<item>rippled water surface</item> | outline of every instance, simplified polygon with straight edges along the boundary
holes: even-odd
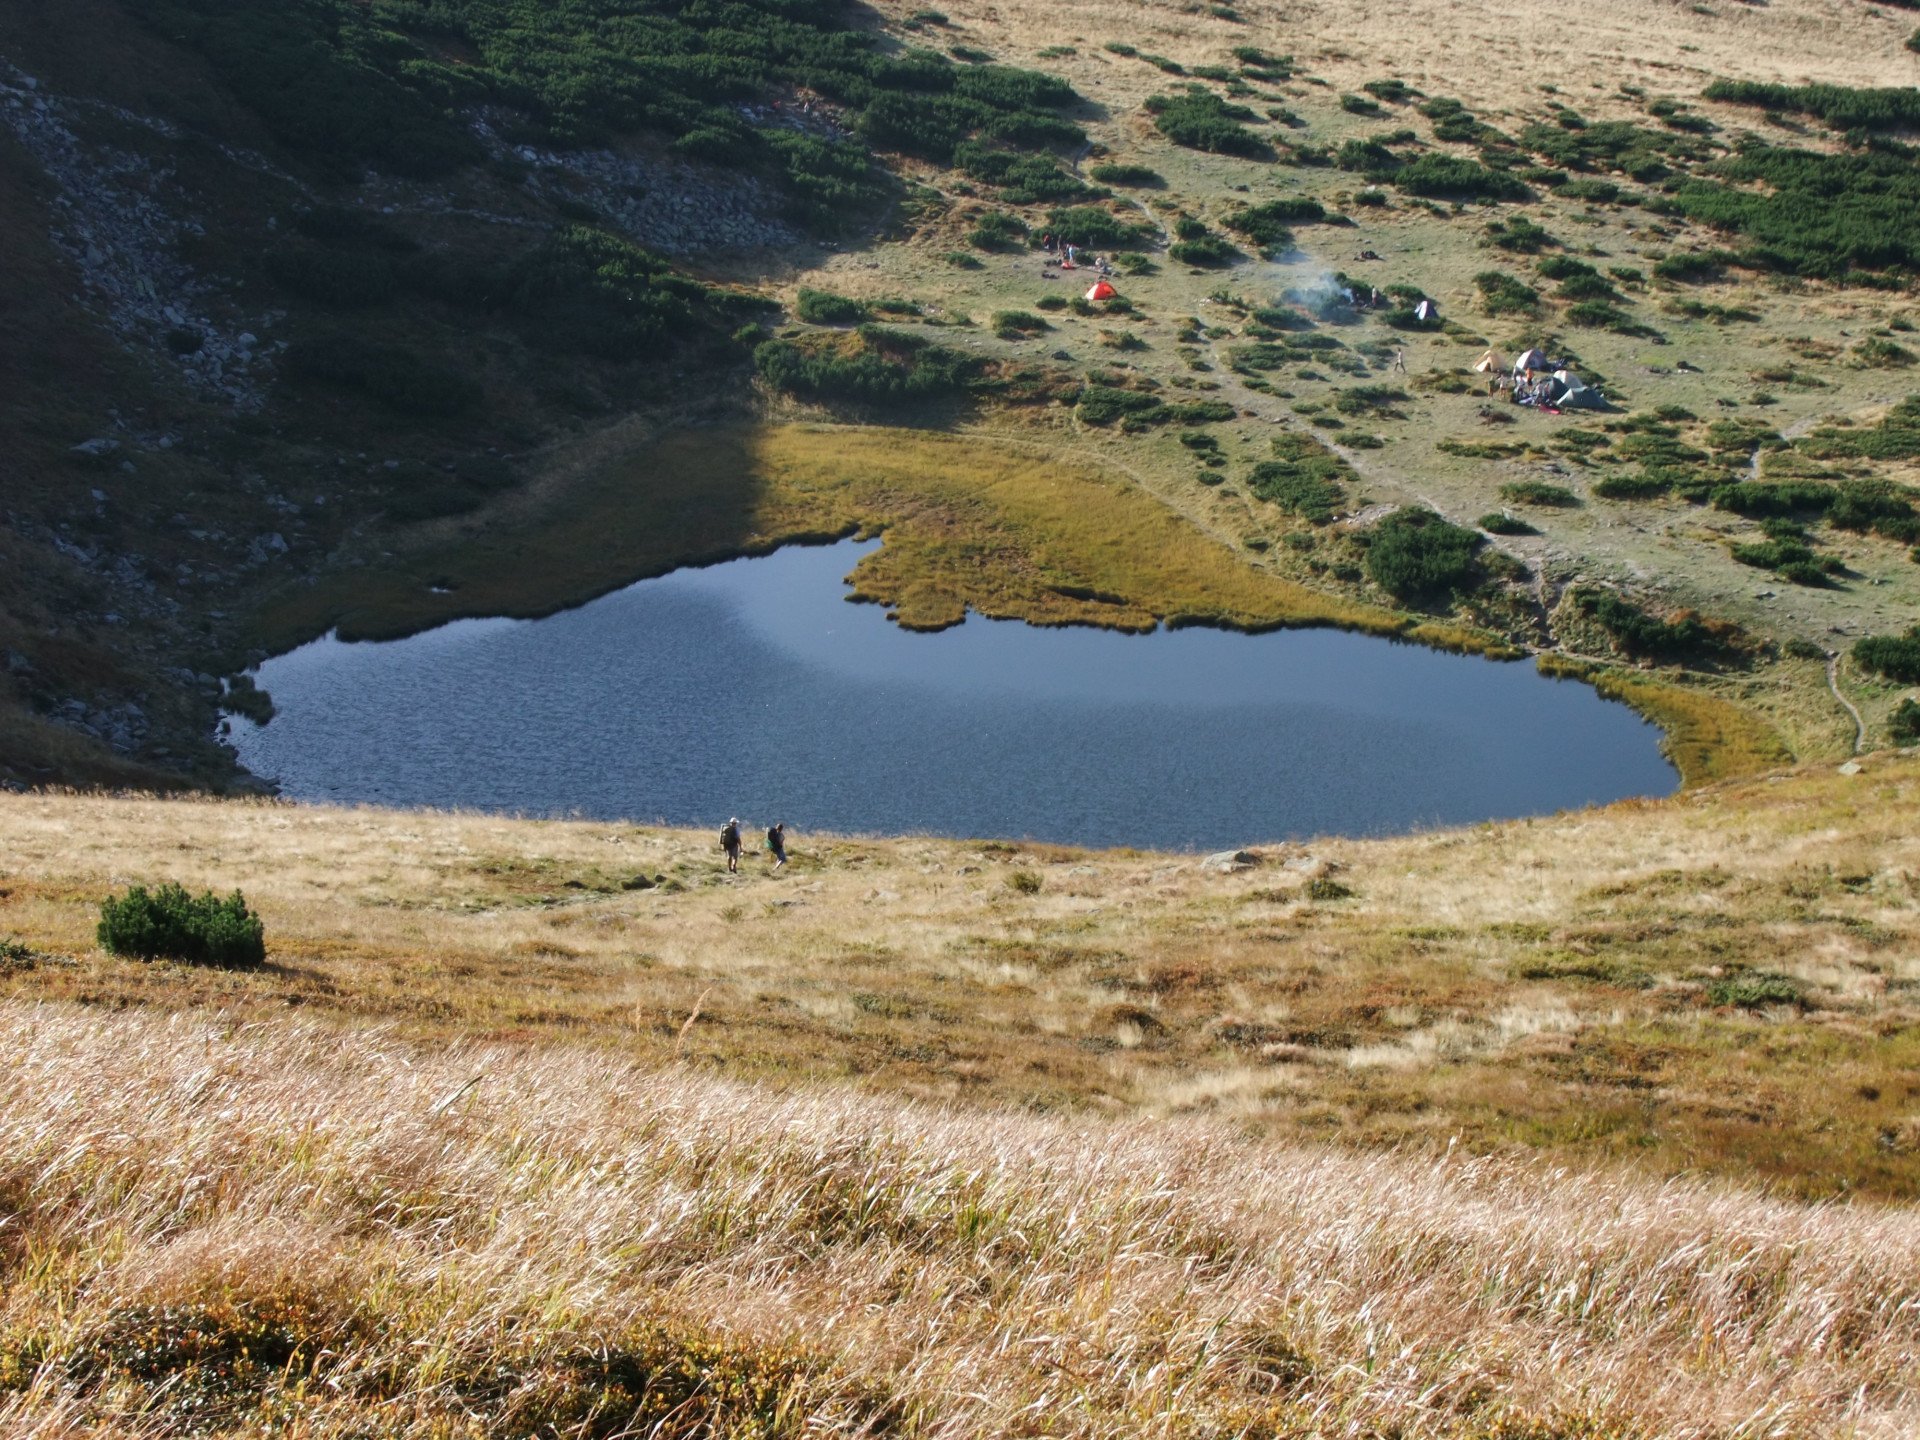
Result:
[[[264,664],[258,675],[280,712],[266,728],[233,721],[243,762],[296,797],[719,825],[729,814],[806,829],[1027,837],[1086,844],[1205,849],[1314,833],[1364,834],[1535,813],[1674,788],[1656,728],[1578,683],[1543,679],[1530,664],[1493,662],[1324,629],[1251,636],[1198,629],[1138,636],[979,619],[933,636],[901,632],[877,607],[845,603],[842,577],[871,545],[851,541],[669,574],[543,621],[465,620],[395,643],[346,644],[327,637]]]

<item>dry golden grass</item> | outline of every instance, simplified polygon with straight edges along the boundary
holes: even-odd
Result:
[[[355,636],[395,635],[458,616],[545,613],[677,565],[764,551],[793,540],[884,530],[888,544],[855,571],[859,594],[887,605],[912,629],[958,624],[968,607],[997,617],[1146,629],[1168,616],[1250,628],[1318,623],[1402,635],[1457,649],[1499,649],[1498,638],[1315,591],[1256,566],[1099,463],[1046,446],[918,430],[791,424],[677,432],[626,451],[599,446],[577,483],[521,512],[494,518],[491,531],[412,558],[400,570],[346,576],[329,586],[292,591],[270,615],[265,632],[278,644],[336,625]]]
[[[0,1356],[0,1421],[11,1434],[586,1435],[1228,1436],[1574,1437],[1909,1436],[1920,1423],[1920,1221],[1910,1211],[1799,1205],[1706,1185],[1468,1159],[1364,1157],[1250,1141],[1222,1127],[972,1115],[843,1092],[787,1094],[600,1055],[469,1044],[423,1051],[375,1028],[348,1035],[308,1022],[96,1014],[15,1003],[0,1007],[0,1041],[12,1059],[0,1082],[0,1179],[10,1212]]]
[[[1180,7],[1149,0],[1091,0],[1065,7],[1038,0],[957,0],[943,11],[979,38],[1024,57],[1047,45],[1071,45],[1125,73],[1127,63],[1094,53],[1110,39],[1189,63],[1214,61],[1231,45],[1251,43],[1294,55],[1314,72],[1348,86],[1389,76],[1437,93],[1455,94],[1482,113],[1537,103],[1542,87],[1555,86],[1568,95],[1636,83],[1663,92],[1683,92],[1714,76],[1867,86],[1912,85],[1920,78],[1920,61],[1901,44],[1914,27],[1901,10],[1836,0],[1780,0],[1693,5],[1679,0],[1617,0],[1575,16],[1548,7],[1506,4],[1503,0],[1404,0],[1392,6],[1357,6],[1334,0],[1250,0],[1232,5],[1245,24],[1215,18],[1202,6]],[[1143,86],[1160,78],[1141,65]]]
[[[1203,872],[1194,857],[926,839],[863,840],[800,836],[790,870],[726,876],[711,835],[640,827],[238,803],[0,795],[0,932],[39,954],[5,974],[12,996],[114,1007],[221,1008],[235,1025],[277,1018],[294,1005],[349,1025],[381,1020],[425,1044],[464,1038],[584,1045],[617,1057],[688,1064],[779,1083],[846,1079],[872,1091],[1078,1113],[1226,1114],[1273,1136],[1344,1143],[1625,1158],[1661,1174],[1701,1171],[1758,1179],[1802,1195],[1920,1196],[1920,916],[1911,810],[1920,793],[1920,760],[1883,754],[1854,777],[1823,768],[1548,819],[1383,840],[1266,847],[1263,864],[1231,875]],[[250,975],[115,959],[92,947],[98,900],[131,881],[243,890],[267,920],[271,965]]]

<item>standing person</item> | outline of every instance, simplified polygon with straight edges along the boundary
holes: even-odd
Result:
[[[720,843],[726,856],[729,873],[737,873],[742,844],[739,820],[735,817],[730,819],[720,833]]]
[[[787,863],[787,857],[784,846],[784,822],[778,822],[766,831],[766,846],[773,859],[773,869],[777,871]]]
[[[1407,374],[1407,368],[1405,363],[1404,352],[1403,348],[1395,348],[1392,361],[1392,368],[1395,373]]]

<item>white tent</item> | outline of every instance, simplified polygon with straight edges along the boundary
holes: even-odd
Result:
[[[1514,366],[1515,372],[1524,371],[1544,370],[1548,368],[1548,357],[1537,348],[1529,348],[1516,359]]]
[[[1476,373],[1489,374],[1509,370],[1506,360],[1495,350],[1488,349],[1473,368]]]
[[[1430,300],[1424,299],[1416,307],[1414,313],[1416,320],[1424,323],[1437,319],[1437,309]]]

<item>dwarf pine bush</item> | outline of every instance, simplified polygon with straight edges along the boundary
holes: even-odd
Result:
[[[98,944],[109,953],[146,959],[165,958],[236,968],[252,968],[265,962],[264,927],[259,917],[251,912],[238,889],[223,900],[209,891],[196,898],[176,883],[167,883],[153,891],[136,884],[125,895],[104,900],[97,932]]]

